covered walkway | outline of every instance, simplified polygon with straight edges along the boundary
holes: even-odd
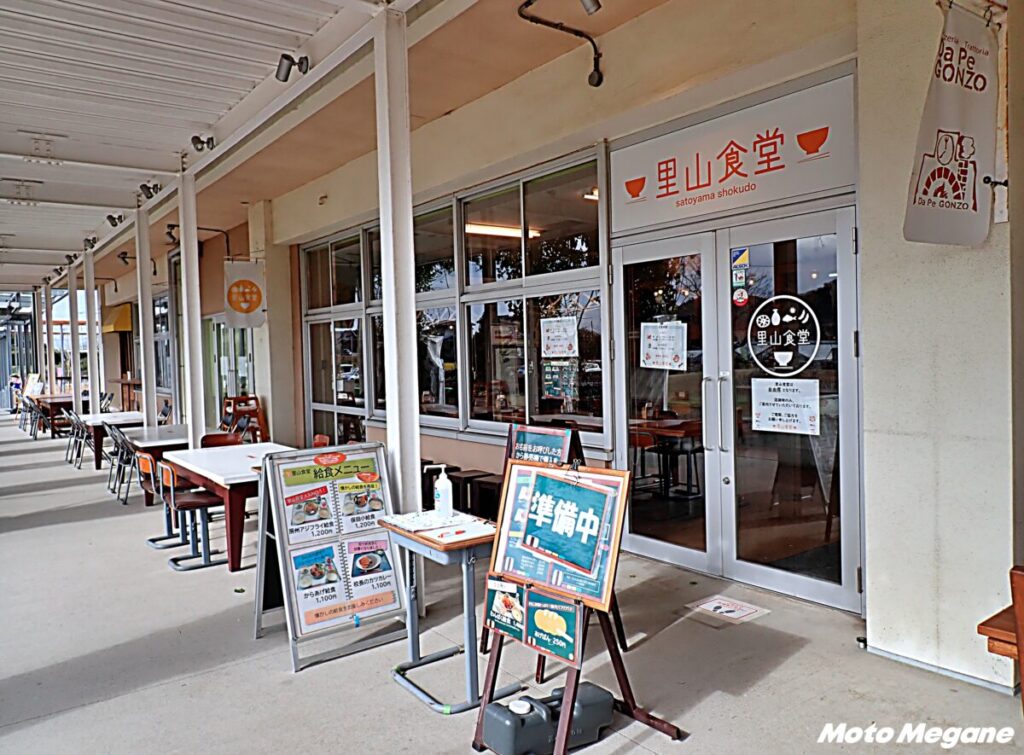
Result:
[[[63,464],[63,440],[29,440],[7,416],[0,423],[0,753],[273,752],[324,752],[328,747],[348,752],[468,752],[475,717],[435,715],[391,680],[387,670],[404,658],[404,644],[395,644],[292,674],[284,632],[272,631],[261,641],[252,641],[253,568],[233,574],[219,568],[184,575],[167,569],[164,555],[145,547],[144,539],[161,529],[159,509],[144,509],[138,494],[122,507],[104,491],[105,474]],[[864,622],[854,616],[625,555],[617,579],[625,624],[636,647],[625,656],[641,702],[694,734],[686,743],[672,743],[639,725],[616,719],[617,730],[589,752],[645,752],[730,753],[811,751],[825,722],[900,726],[918,720],[941,726],[1007,726],[1019,719],[1016,699],[865,653],[856,646]],[[456,572],[432,572],[426,652],[458,642],[461,636]],[[772,611],[752,623],[715,629],[688,616],[685,603],[720,591]],[[432,666],[429,686],[453,698],[461,691],[460,664]],[[584,678],[611,688],[615,682],[598,640],[590,645]],[[520,646],[509,648],[502,668],[526,681],[532,674],[533,656]],[[253,518],[243,551],[246,566],[254,562]],[[542,691],[558,685],[562,671]]]

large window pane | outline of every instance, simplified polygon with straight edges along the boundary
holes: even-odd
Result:
[[[342,444],[357,442],[365,442],[366,438],[365,433],[365,425],[364,418],[360,416],[351,414],[339,413],[337,416],[337,443]]]
[[[507,422],[525,422],[525,372],[522,308],[522,299],[484,303],[469,306],[469,347],[471,394],[471,418]]]
[[[335,417],[334,412],[314,410],[312,413],[312,435],[324,435],[328,437],[330,446],[336,444],[335,421]]]
[[[338,305],[361,301],[362,291],[360,256],[360,241],[358,236],[352,238],[332,243],[331,248],[331,257],[333,273],[332,285],[333,293],[333,304]]]
[[[522,274],[521,225],[519,187],[515,186],[468,201],[464,205],[465,231],[465,243],[467,263],[467,284],[471,285],[498,281],[520,279]]]
[[[330,255],[328,247],[326,245],[308,251],[306,259],[306,276],[308,309],[317,309],[331,306],[332,300],[331,290]]]
[[[337,406],[363,406],[365,401],[362,368],[361,336],[360,332],[361,320],[353,319],[333,322],[335,365],[335,395]]]
[[[439,210],[414,217],[414,240],[416,273],[415,278],[416,292],[423,292],[454,289],[455,285],[454,241],[453,236],[454,229],[451,207],[446,207]]]
[[[309,326],[311,385],[311,398],[314,403],[333,404],[334,400],[332,388],[332,355],[330,323],[314,323]]]
[[[374,380],[374,408],[382,411],[386,409],[386,397],[384,361],[383,321],[381,315],[375,315],[370,318],[372,331]]]
[[[456,311],[454,307],[441,307],[422,310],[417,313],[418,336],[418,371],[421,414],[458,417],[458,383],[457,368]]]
[[[530,410],[529,420],[531,424],[578,427],[581,431],[600,432],[603,428],[602,408],[601,315],[599,291],[583,291],[528,299]]]
[[[526,224],[530,230],[527,241],[527,274],[539,274],[595,266],[599,264],[597,178],[596,163],[592,162],[557,172],[528,182],[524,184],[524,200]]]

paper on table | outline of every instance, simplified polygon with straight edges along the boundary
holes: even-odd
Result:
[[[484,520],[478,520],[473,522],[460,525],[443,527],[439,529],[423,531],[419,533],[422,537],[445,544],[462,542],[483,537],[493,537],[497,531],[494,523]]]
[[[478,521],[476,517],[460,512],[454,512],[450,517],[442,516],[436,509],[427,511],[398,514],[382,517],[381,521],[387,522],[409,532],[418,532],[445,527],[450,527],[472,523]]]

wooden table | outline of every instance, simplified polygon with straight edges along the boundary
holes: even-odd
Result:
[[[168,452],[187,449],[189,445],[189,426],[185,424],[177,424],[152,427],[142,427],[125,430],[124,434],[133,449],[150,454],[157,461],[161,460],[164,454]],[[153,494],[144,490],[145,506],[153,506]]]
[[[62,409],[71,409],[74,404],[74,399],[72,394],[68,393],[61,393],[59,394],[40,394],[33,396],[28,396],[39,408],[42,413],[46,416],[49,424],[51,437],[56,437],[54,423],[55,418],[57,417]],[[82,404],[83,408],[87,407],[89,402],[88,397],[82,397]]]
[[[682,440],[686,438],[700,438],[702,433],[702,421],[696,420],[662,419],[664,420],[636,420],[630,421],[629,428],[630,432],[647,433],[658,441],[669,440]],[[670,495],[674,473],[672,469],[662,469],[660,483],[662,493],[666,498]],[[686,488],[688,496],[694,490],[690,464],[687,463],[687,474]]]
[[[103,442],[106,437],[105,424],[121,427],[131,427],[143,425],[144,418],[141,412],[105,412],[107,413],[84,414],[80,416],[81,421],[89,428],[92,434],[94,453],[94,468],[98,470],[102,469],[103,449]]]
[[[456,543],[442,543],[422,533],[414,533],[386,521],[380,521],[381,526],[389,531],[392,542],[405,552],[407,581],[406,620],[410,659],[392,668],[392,678],[435,711],[446,715],[459,713],[477,707],[480,703],[478,673],[475,580],[475,562],[489,557],[495,536],[491,534]],[[455,646],[423,656],[420,649],[416,562],[415,553],[444,566],[460,565],[463,579],[463,601],[464,647]],[[460,654],[464,654],[466,695],[465,701],[450,704],[440,701],[409,678],[407,672]],[[496,691],[492,700],[519,692],[524,687],[517,683]]]
[[[291,447],[274,443],[257,443],[167,452],[163,456],[163,461],[173,467],[180,476],[218,495],[224,503],[228,560],[228,571],[238,571],[241,567],[241,555],[243,539],[245,504],[247,499],[258,495],[259,475],[258,469],[267,454],[281,451],[296,450]]]

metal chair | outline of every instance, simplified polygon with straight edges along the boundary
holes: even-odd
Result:
[[[160,499],[164,510],[165,534],[147,538],[146,544],[157,550],[178,547],[188,544],[186,529],[179,528],[175,533],[175,514],[168,502],[163,499],[157,475],[157,463],[152,455],[144,452],[138,451],[136,455],[135,467],[138,474],[139,485],[143,490]],[[179,489],[182,492],[188,492],[192,488],[183,484]]]
[[[168,465],[158,461],[157,466],[160,473],[160,497],[178,517],[178,525],[181,532],[187,532],[187,542],[191,546],[189,555],[173,557],[168,560],[169,567],[177,571],[190,571],[227,563],[227,559],[212,560],[211,556],[223,553],[210,549],[209,509],[223,505],[221,498],[213,493],[201,489],[187,492],[179,492],[181,488],[176,471]],[[201,563],[188,563],[201,558]]]
[[[82,424],[75,412],[64,409],[62,409],[63,416],[68,424],[68,440],[65,452],[65,463],[74,464],[78,461],[80,466],[80,459],[82,455],[82,447],[85,441],[82,430]]]
[[[166,424],[169,419],[171,415],[172,409],[170,403],[165,402],[157,418],[157,424],[160,425]]]
[[[108,473],[108,490],[115,495],[122,505],[127,505],[134,468],[135,458],[134,451],[124,434],[118,427],[104,423],[107,435],[111,438],[114,447],[113,452],[109,455],[110,465]],[[125,489],[122,497],[122,487]]]
[[[19,413],[19,429],[23,431],[28,431],[30,422],[33,414],[33,403],[30,399],[23,395],[22,395],[20,400],[21,406],[21,410]]]
[[[244,439],[250,425],[251,419],[250,415],[244,415],[239,418],[230,432],[237,434]]]
[[[234,419],[232,412],[225,412],[222,416],[218,425],[218,429],[226,431],[231,431]]]
[[[103,413],[109,410],[114,398],[114,392],[100,393],[100,404],[98,408],[98,412]]]

